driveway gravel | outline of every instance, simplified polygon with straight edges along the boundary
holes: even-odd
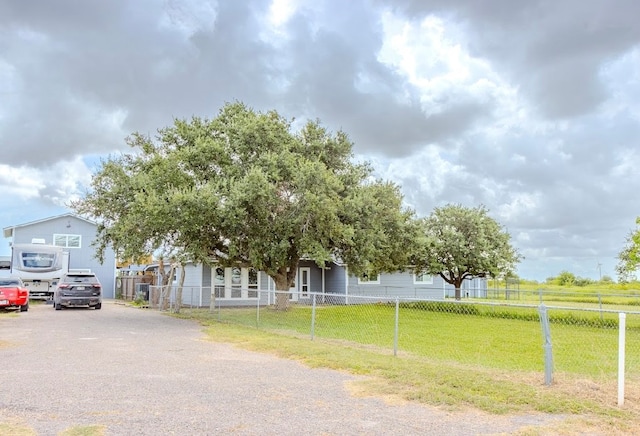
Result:
[[[105,300],[102,310],[74,309],[56,311],[49,305],[32,305],[29,312],[0,316],[0,422],[32,428],[39,435],[53,435],[76,426],[99,425],[104,427],[106,435],[421,435],[457,435],[508,434],[534,427],[551,425],[560,418],[546,415],[496,416],[475,412],[453,412],[411,403],[389,404],[380,398],[350,396],[346,384],[358,377],[332,370],[311,369],[297,362],[235,348],[231,345],[207,341],[200,326],[191,321],[176,319],[151,310],[141,310]]]

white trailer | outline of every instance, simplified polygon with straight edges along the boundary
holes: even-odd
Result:
[[[33,240],[31,244],[16,244],[12,246],[11,269],[11,274],[15,276],[20,277],[30,292],[30,299],[47,300],[52,299],[54,290],[59,280],[69,269],[69,254],[61,247],[51,245],[47,245],[38,240]]]

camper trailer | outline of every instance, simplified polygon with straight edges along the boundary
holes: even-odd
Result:
[[[12,248],[11,264],[10,269],[12,275],[21,278],[30,293],[30,299],[48,300],[52,299],[54,290],[59,280],[69,269],[69,254],[61,247],[45,244],[43,240],[35,239],[29,244],[15,244]]]

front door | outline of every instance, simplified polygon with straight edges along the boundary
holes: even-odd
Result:
[[[310,267],[303,267],[299,269],[298,275],[299,289],[299,293],[301,298],[308,298],[310,293]]]
[[[297,301],[301,298],[308,298],[310,291],[310,267],[300,267],[296,275],[293,286],[290,289],[290,301]]]

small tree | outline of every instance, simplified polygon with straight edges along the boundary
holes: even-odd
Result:
[[[636,229],[630,232],[629,233],[626,238],[624,247],[618,255],[618,263],[616,266],[616,271],[619,282],[624,283],[632,281],[636,278],[635,273],[640,265],[640,217],[636,219]]]
[[[422,247],[414,261],[416,270],[441,276],[445,281],[455,287],[455,299],[461,299],[461,286],[464,280],[476,277],[496,277],[500,275],[509,276],[521,258],[517,251],[510,245],[510,235],[493,219],[488,216],[486,207],[469,208],[458,205],[448,205],[436,209],[422,223],[425,237],[422,241]]]
[[[575,275],[568,271],[565,270],[561,271],[557,277],[557,283],[561,286],[571,286],[575,284],[577,279]]]

